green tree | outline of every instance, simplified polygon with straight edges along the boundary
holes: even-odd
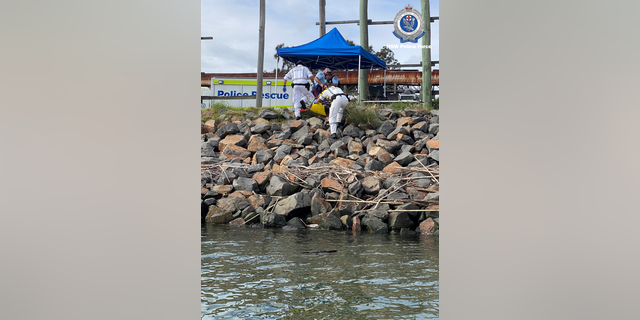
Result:
[[[398,60],[396,59],[395,58],[393,51],[386,46],[383,46],[381,50],[379,52],[375,53],[375,57],[376,56],[387,63],[387,65],[392,64],[398,64]]]
[[[279,68],[278,64],[276,67],[278,71],[277,72],[279,73],[286,73],[290,70],[295,66],[294,63],[286,60],[282,59],[282,68]],[[282,48],[288,48],[290,47],[284,45],[284,43],[280,43],[282,44],[278,44],[275,48],[276,52],[276,54],[274,54],[274,58],[278,59],[277,50],[277,49]],[[276,72],[274,68],[272,72]]]

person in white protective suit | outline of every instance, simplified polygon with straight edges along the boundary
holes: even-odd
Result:
[[[284,77],[283,92],[286,92],[286,88],[287,80],[292,81],[294,109],[294,112],[297,120],[300,120],[300,110],[307,107],[305,102],[303,102],[314,95],[309,92],[310,84],[310,80],[314,77],[310,70],[302,64],[301,60],[298,60],[295,67],[288,72]]]
[[[329,82],[332,85],[319,95],[318,100],[327,100],[331,102],[331,106],[329,110],[329,122],[331,134],[331,139],[337,139],[337,133],[338,124],[342,121],[343,111],[349,101],[348,96],[338,87],[339,83],[339,79],[334,75]]]

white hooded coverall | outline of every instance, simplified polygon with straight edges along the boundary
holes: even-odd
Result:
[[[293,92],[294,112],[296,117],[300,117],[300,113],[301,107],[300,101],[304,99],[306,100],[308,96],[314,97],[306,88],[304,84],[308,83],[308,78],[314,76],[306,66],[298,65],[292,69],[285,75],[284,79],[288,81],[292,81],[292,83],[297,85],[293,85]]]
[[[322,99],[326,99],[331,101],[331,106],[329,112],[329,121],[331,133],[332,134],[336,133],[337,129],[337,124],[342,120],[343,112],[344,107],[348,104],[349,101],[346,95],[337,96],[332,102],[331,99],[332,96],[338,94],[345,94],[340,88],[336,87],[329,87],[317,98]]]

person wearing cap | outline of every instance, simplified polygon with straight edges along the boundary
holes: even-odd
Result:
[[[331,86],[327,88],[324,92],[322,92],[318,98],[320,100],[327,100],[331,102],[331,106],[329,110],[329,122],[331,134],[331,139],[337,139],[337,128],[342,119],[344,107],[348,104],[349,100],[346,94],[338,87],[339,83],[339,80],[337,76],[333,76],[330,80]]]
[[[314,96],[317,97],[321,92],[327,88],[327,79],[331,79],[331,70],[330,68],[326,68],[323,70],[319,71],[316,75],[314,79]]]
[[[303,65],[301,60],[296,61],[296,67],[292,68],[284,77],[283,92],[286,92],[286,85],[288,80],[292,81],[294,109],[294,112],[297,120],[300,120],[300,110],[307,107],[304,101],[307,96],[314,96],[309,91],[310,85],[310,81],[313,77],[313,75],[307,67]]]

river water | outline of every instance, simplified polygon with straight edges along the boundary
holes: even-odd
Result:
[[[203,224],[201,234],[201,313],[203,319],[439,319],[439,248],[437,236],[357,233],[350,231],[338,231],[316,230],[291,231],[245,227],[231,229],[226,225]],[[332,253],[303,254],[316,250],[339,250]]]

